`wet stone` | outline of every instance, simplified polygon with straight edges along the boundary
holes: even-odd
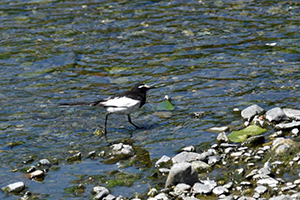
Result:
[[[52,166],[51,162],[47,159],[42,159],[37,163],[39,164],[36,166],[41,167],[44,169],[48,169]]]
[[[215,188],[217,185],[217,183],[215,181],[211,180],[202,180],[201,182],[206,185],[211,189]]]
[[[174,189],[175,194],[178,195],[179,195],[189,192],[189,191],[191,188],[191,186],[183,183],[180,183],[179,185],[178,183]]]
[[[121,143],[117,144],[115,144],[111,146],[112,150],[112,154],[116,156],[121,156],[119,155],[126,156],[132,156],[134,153],[132,146]]]
[[[267,191],[267,187],[261,185],[259,186],[258,186],[254,189],[256,193],[257,192],[259,194],[263,194]]]
[[[223,132],[219,133],[219,134],[216,139],[217,139],[218,142],[228,142],[229,141],[227,135],[226,137],[226,133],[224,132]]]
[[[107,196],[109,194],[109,190],[107,188],[100,186],[96,186],[93,188],[93,192],[96,193],[96,194],[93,199],[96,200],[100,200]]]
[[[168,194],[162,193],[160,193],[154,197],[154,199],[159,200],[168,200],[169,199],[167,195]]]
[[[193,146],[189,146],[185,147],[181,149],[182,151],[193,152],[195,151],[195,147]]]
[[[24,191],[25,185],[23,182],[17,182],[10,184],[2,188],[1,187],[2,191],[9,193],[11,192],[14,193],[18,193],[22,191],[23,189]]]
[[[283,108],[283,111],[287,117],[291,118],[295,120],[300,120],[300,110],[293,109],[287,108]]]
[[[40,170],[37,170],[29,174],[29,177],[30,179],[42,177],[44,176],[44,171]]]
[[[249,121],[256,115],[260,114],[264,112],[264,109],[263,109],[257,105],[255,104],[253,105],[252,105],[246,108],[241,111],[241,115],[243,119]]]
[[[110,194],[109,194],[102,199],[104,200],[115,200],[116,198],[114,195]]]
[[[266,114],[266,119],[271,122],[279,122],[287,119],[287,117],[283,111],[280,107],[274,107],[276,108],[272,108],[272,109],[267,111]]]
[[[196,169],[197,172],[201,172],[206,171],[210,168],[210,165],[202,161],[194,161],[190,164]]]
[[[172,158],[172,162],[175,163],[186,162],[190,162],[198,160],[205,160],[206,156],[206,155],[193,152],[184,152],[186,151],[182,152],[176,155]]]
[[[207,185],[200,183],[195,183],[193,187],[193,193],[196,194],[210,194],[212,192],[212,188],[211,188]]]
[[[171,163],[171,158],[165,155],[164,155],[155,163],[155,167],[160,167],[168,163]]]
[[[68,157],[67,160],[69,162],[80,161],[81,159],[81,153],[79,152],[76,154]]]
[[[209,156],[208,159],[208,163],[209,165],[213,165],[219,162],[220,161],[220,157],[218,156]]]
[[[228,130],[230,128],[226,126],[221,126],[223,127],[213,127],[209,129],[210,131],[215,132],[224,132]]]
[[[275,129],[289,129],[297,127],[300,127],[300,121],[292,121],[294,122],[287,123],[283,123],[275,125]]]
[[[225,194],[229,193],[229,190],[226,188],[222,186],[218,186],[216,187],[211,191],[215,194],[218,195]]]
[[[96,157],[96,151],[92,151],[88,153],[87,158],[92,158]]]
[[[37,168],[34,166],[30,166],[32,167],[28,168],[26,172],[29,173],[34,172]]]
[[[257,181],[257,184],[263,185],[267,185],[271,187],[275,187],[278,183],[278,181],[273,178],[269,177],[267,178],[261,179]]]
[[[183,163],[178,163],[173,166],[172,167],[168,175],[165,186],[166,188],[171,186],[176,185],[179,183],[185,183],[189,185],[194,185],[194,183],[198,182],[198,174],[191,164],[186,162],[181,162]]]
[[[158,192],[156,188],[151,188],[147,194],[149,197],[152,197],[158,194]]]

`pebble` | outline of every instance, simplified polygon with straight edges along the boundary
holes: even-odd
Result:
[[[51,162],[47,159],[41,159],[38,163],[38,165],[36,166],[41,167],[45,169],[49,169],[52,165]]]
[[[261,185],[259,186],[258,186],[254,189],[256,193],[257,192],[259,194],[263,194],[267,191],[267,187]]]
[[[197,172],[201,172],[206,171],[210,168],[210,165],[202,161],[194,161],[190,164],[196,169]]]
[[[93,192],[97,193],[96,194],[93,199],[96,200],[100,200],[107,196],[109,194],[109,190],[106,188],[101,186],[97,186],[93,188]]]
[[[225,132],[221,132],[221,134],[220,132],[216,139],[218,142],[228,142],[229,141],[227,135],[226,137],[226,133]]]
[[[195,147],[193,146],[189,146],[185,147],[181,149],[182,151],[193,152],[195,151]]]
[[[37,170],[29,174],[29,178],[32,179],[42,177],[44,176],[44,171],[40,170]]]
[[[117,156],[130,156],[134,155],[133,147],[132,146],[121,143],[117,144],[114,144],[111,146],[112,150],[112,155]]]
[[[213,127],[209,129],[210,131],[215,132],[224,132],[228,130],[230,128],[226,126],[221,126],[223,127]]]

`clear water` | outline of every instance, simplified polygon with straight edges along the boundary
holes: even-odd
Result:
[[[113,177],[107,174],[113,170],[118,170],[139,176],[131,187],[121,186],[109,188],[112,194],[132,197],[136,193],[142,194],[150,187],[156,186],[157,181],[147,178],[154,171],[154,162],[163,155],[173,156],[181,147],[214,143],[216,134],[206,131],[209,127],[226,125],[235,126],[241,123],[239,114],[233,112],[233,108],[243,108],[251,104],[257,104],[266,109],[277,106],[295,108],[299,109],[300,61],[299,35],[300,31],[300,4],[296,1],[232,1],[228,0],[206,1],[101,1],[12,0],[1,0],[0,5],[0,105],[0,187],[19,181],[24,181],[28,190],[41,199],[82,199],[90,197],[91,188],[100,182],[89,182],[87,177],[99,175],[109,179]],[[127,122],[126,116],[110,116],[108,135],[108,143],[128,142],[147,155],[141,157],[140,164],[120,169],[117,164],[104,164],[100,158],[93,160],[84,158],[80,163],[66,163],[66,158],[74,152],[79,151],[85,156],[91,151],[107,150],[108,144],[105,139],[93,134],[99,124],[103,125],[105,117],[105,110],[85,106],[68,108],[57,107],[57,103],[97,100],[131,88],[137,82],[144,82],[159,88],[148,92],[148,103],[139,112],[132,115],[132,120],[146,129],[137,130]],[[36,164],[41,158],[58,159],[57,170],[50,170],[42,182],[30,181],[21,169]],[[156,111],[156,107],[163,99],[168,94],[176,108],[170,118]],[[67,193],[67,189],[78,185],[83,182],[87,188],[81,193]],[[203,116],[198,120],[190,116],[194,112],[203,112]],[[15,199],[13,195],[6,195],[1,192],[0,198]],[[141,164],[145,160],[153,163],[151,167]],[[29,157],[33,157],[33,163],[23,164]]]

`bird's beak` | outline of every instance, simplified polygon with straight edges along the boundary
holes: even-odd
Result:
[[[157,87],[153,86],[150,86],[145,84],[143,87],[147,88],[147,90],[153,89]]]

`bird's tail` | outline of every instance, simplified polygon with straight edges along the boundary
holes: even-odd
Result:
[[[57,105],[61,107],[77,106],[85,106],[83,105],[88,106],[100,106],[102,105],[98,104],[104,100],[97,100],[99,101],[89,102],[79,102],[63,103]]]

